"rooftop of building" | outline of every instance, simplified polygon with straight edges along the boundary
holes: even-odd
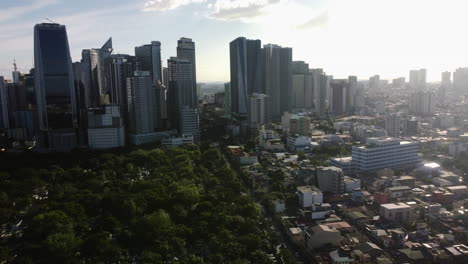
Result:
[[[343,157],[339,157],[331,158],[331,160],[342,163],[351,163],[352,161],[352,156],[347,156]]]
[[[459,186],[454,186],[446,187],[447,189],[452,191],[453,190],[459,190],[468,189],[468,187],[465,185],[457,185]]]
[[[297,189],[299,191],[302,193],[321,193],[321,190],[315,186],[311,186],[309,185],[307,186],[298,186]]]
[[[391,192],[404,191],[408,191],[412,189],[408,186],[393,186],[395,187],[390,187],[386,189]]]
[[[410,206],[404,203],[391,203],[387,204],[382,204],[381,207],[382,207],[389,210],[400,209],[407,209],[411,208]]]

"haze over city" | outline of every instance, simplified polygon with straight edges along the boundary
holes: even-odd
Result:
[[[466,264],[468,257],[468,72],[467,1],[397,0],[84,0],[3,0],[0,4],[0,264],[34,263],[205,264],[448,264]]]
[[[80,59],[82,49],[100,46],[108,37],[113,37],[115,53],[131,53],[134,47],[158,38],[162,43],[162,53],[163,61],[170,57],[172,51],[171,46],[182,36],[190,37],[197,42],[197,52],[198,80],[204,82],[223,82],[229,80],[229,55],[227,43],[238,36],[244,36],[250,39],[261,39],[263,44],[272,43],[293,48],[293,60],[306,60],[313,68],[321,68],[338,78],[355,75],[361,80],[379,73],[383,79],[407,77],[410,69],[427,68],[427,81],[440,81],[440,72],[466,66],[468,39],[464,33],[468,18],[465,13],[468,3],[461,0],[436,1],[372,0],[341,1],[279,0],[158,0],[148,1],[104,0],[100,1],[38,0],[19,0],[15,1],[3,1],[0,13],[0,75],[10,76],[15,58],[20,70],[26,72],[33,67],[33,26],[37,23],[47,22],[46,18],[67,26],[71,52],[74,61]]]

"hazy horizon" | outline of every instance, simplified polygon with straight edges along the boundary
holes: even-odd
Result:
[[[306,61],[313,68],[323,68],[326,73],[338,78],[356,75],[361,81],[379,73],[382,80],[400,77],[408,78],[409,70],[424,68],[428,70],[427,81],[440,81],[442,71],[453,71],[457,68],[468,66],[468,40],[462,33],[468,20],[464,13],[468,4],[458,0],[441,1],[365,0],[348,1],[330,0],[309,1],[305,0],[160,0],[145,1],[111,0],[96,1],[84,0],[79,2],[62,0],[18,0],[2,4],[0,35],[0,74],[11,80],[14,58],[22,72],[27,72],[33,65],[33,28],[35,24],[46,22],[48,18],[67,27],[68,35],[73,61],[81,60],[81,50],[100,47],[109,37],[113,37],[115,53],[134,54],[134,47],[156,40],[161,41],[163,65],[169,57],[176,55],[177,38],[188,37],[195,41],[197,50],[197,79],[201,82],[225,82],[229,80],[229,42],[240,36],[262,40],[262,45],[272,43],[293,48],[293,59]]]

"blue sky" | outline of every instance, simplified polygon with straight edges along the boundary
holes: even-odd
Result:
[[[161,40],[164,65],[169,57],[175,55],[177,39],[181,37],[191,37],[197,44],[197,73],[199,81],[229,81],[229,42],[239,36],[261,39],[264,44],[271,43],[293,47],[293,59],[307,61],[313,68],[323,68],[327,73],[336,77],[356,75],[363,80],[374,74],[381,74],[383,78],[394,78],[407,75],[410,69],[428,68],[428,80],[440,80],[440,72],[468,65],[468,42],[465,28],[468,22],[465,12],[468,6],[464,0],[244,0],[16,0],[2,0],[0,12],[0,74],[11,78],[12,63],[15,58],[21,71],[26,71],[33,66],[33,28],[36,23],[46,22],[45,17],[67,26],[71,52],[74,62],[80,59],[82,49],[100,47],[109,37],[113,37],[115,52],[133,54],[135,46],[148,43],[153,40]]]

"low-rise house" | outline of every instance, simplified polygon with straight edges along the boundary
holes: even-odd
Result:
[[[385,192],[390,194],[390,198],[393,199],[403,198],[408,197],[411,193],[411,188],[408,186],[396,186],[392,187],[386,188]]]
[[[383,254],[383,250],[378,246],[376,244],[369,242],[367,242],[356,246],[356,248],[366,254],[368,254],[373,258],[375,258],[380,256]]]
[[[319,204],[323,203],[323,193],[317,187],[313,186],[299,186],[296,193],[298,197],[299,202],[299,206],[303,208],[311,207],[315,204]]]
[[[388,204],[382,204],[380,207],[380,216],[387,220],[392,221],[403,223],[406,222],[413,220],[413,214],[411,206],[408,205],[404,203],[390,203]]]
[[[468,187],[465,185],[459,185],[457,186],[451,186],[446,188],[449,192],[453,193],[456,197],[460,197],[465,195],[468,194]]]
[[[338,230],[331,226],[325,225],[318,225],[309,229],[308,233],[309,237],[307,239],[307,247],[311,249],[315,249],[320,248],[324,246],[339,246],[343,238]]]

